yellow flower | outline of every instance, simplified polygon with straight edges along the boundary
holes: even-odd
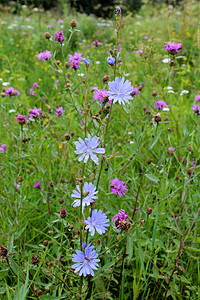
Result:
[[[42,81],[41,77],[40,79],[39,77],[38,81]]]
[[[63,144],[59,144],[59,149],[63,148]]]
[[[68,113],[67,116],[70,116],[70,113]]]
[[[55,77],[53,76],[50,78],[55,79]]]

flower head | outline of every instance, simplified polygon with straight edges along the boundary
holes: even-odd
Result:
[[[199,101],[200,101],[200,95],[197,95],[194,100]]]
[[[126,221],[126,220],[130,218],[128,216],[123,209],[122,209],[118,211],[118,214],[113,216],[112,221],[113,222],[115,222],[115,224],[118,230],[122,229],[124,230],[128,230],[130,227],[131,223]]]
[[[17,122],[21,125],[23,125],[27,123],[28,121],[25,115],[17,115],[15,118]]]
[[[61,19],[59,19],[58,22],[59,24],[63,24],[63,20]]]
[[[121,102],[124,106],[126,102],[127,103],[129,104],[129,100],[131,100],[133,99],[131,95],[129,95],[133,92],[133,88],[131,85],[130,81],[126,80],[125,80],[124,76],[119,82],[119,77],[118,77],[114,80],[116,81],[108,82],[109,90],[107,93],[109,96],[109,100],[113,100],[113,103],[119,102],[120,106],[121,105]]]
[[[161,110],[162,110],[163,107],[167,107],[170,106],[166,104],[163,100],[160,100],[154,103],[156,107],[156,109]]]
[[[196,104],[194,104],[192,108],[192,111],[193,109],[196,114],[197,112],[197,115],[200,115],[200,106]]]
[[[78,161],[82,161],[84,158],[84,163],[88,163],[87,162],[90,156],[96,165],[100,164],[99,163],[98,157],[94,154],[96,153],[99,154],[104,154],[106,149],[102,148],[95,149],[99,146],[100,142],[99,137],[95,136],[92,139],[89,133],[88,135],[88,138],[85,138],[85,142],[83,139],[79,138],[79,142],[74,142],[76,149],[75,153],[78,154],[83,154],[79,157]]]
[[[38,54],[38,60],[46,60],[51,58],[52,56],[51,52],[48,50],[44,51],[46,52],[42,52]]]
[[[6,89],[6,96],[9,96],[7,95],[11,96],[20,95],[19,91],[18,90],[13,88],[14,87],[9,87],[7,91]]]
[[[79,276],[83,276],[90,275],[94,276],[94,271],[92,270],[97,270],[97,267],[99,267],[98,262],[101,260],[97,259],[98,255],[94,249],[94,246],[91,246],[91,243],[83,249],[85,251],[76,250],[76,254],[71,255],[73,256],[72,261],[76,263],[71,266],[75,269],[75,273],[79,272]]]
[[[34,89],[30,88],[29,95],[35,95],[35,93]]]
[[[144,52],[141,48],[141,50],[136,50],[135,53],[138,54],[142,54]]]
[[[41,115],[41,108],[37,109],[36,107],[33,109],[29,109],[29,118],[31,119],[36,118],[38,118],[36,117]]]
[[[138,95],[139,95],[139,91],[140,92],[138,88],[136,87],[133,88],[133,93],[132,91],[131,96],[135,97],[133,96]]]
[[[174,150],[174,147],[169,147],[168,150],[168,154],[172,154]]]
[[[64,38],[63,31],[57,31],[54,33],[55,37],[55,41],[57,41],[61,43],[61,45],[64,40]]]
[[[6,150],[6,146],[7,145],[3,144],[2,145],[0,148],[0,153],[7,151]]]
[[[83,60],[85,63],[86,67],[89,67],[89,63],[90,61],[88,57],[87,58],[83,58]]]
[[[39,88],[39,84],[38,86],[37,82],[34,82],[33,87],[35,88]]]
[[[95,232],[95,228],[100,235],[104,233],[107,229],[105,228],[109,226],[108,222],[109,222],[105,213],[102,213],[102,210],[97,211],[97,209],[96,209],[92,211],[92,213],[91,217],[88,217],[87,220],[85,220],[86,225],[86,229],[89,229],[89,231],[91,234],[91,236],[94,236]]]
[[[90,205],[90,203],[95,202],[93,201],[99,198],[95,195],[99,192],[95,190],[97,189],[96,188],[91,182],[89,183],[85,182],[84,184],[82,194],[83,192],[82,207],[83,208]],[[81,193],[80,186],[78,185],[76,186],[77,190],[73,190],[73,194],[71,194],[71,197],[76,198],[74,202],[73,203],[73,207],[77,207],[80,206],[81,202]]]
[[[103,89],[102,90],[100,89],[96,89],[94,93],[93,99],[94,98],[96,100],[98,100],[100,104],[103,104],[105,100],[105,97],[108,97],[107,91]]]
[[[38,182],[34,184],[34,188],[36,188],[40,189],[41,183],[42,182]]]
[[[119,178],[115,178],[111,180],[111,184],[110,186],[112,193],[116,195],[118,194],[119,196],[123,196],[128,190],[126,185],[124,185],[125,182],[118,179]]]
[[[107,59],[108,64],[111,66],[113,66],[115,63],[115,57],[114,57],[110,55]]]
[[[57,109],[56,110],[55,115],[58,116],[62,116],[65,111],[65,109],[64,111],[62,106]]]
[[[182,44],[181,43],[169,42],[164,44],[164,48],[165,50],[170,52],[170,54],[174,55],[182,48]]]
[[[75,52],[74,55],[69,54],[69,62],[72,66],[71,69],[75,69],[75,70],[80,68],[80,63],[82,59],[83,61],[82,53]]]

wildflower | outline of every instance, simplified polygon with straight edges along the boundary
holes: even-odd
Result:
[[[77,52],[75,52],[74,55],[69,54],[69,59],[70,65],[72,65],[71,69],[74,69],[75,70],[80,68],[80,64],[81,60],[83,60],[82,54]]]
[[[36,107],[33,109],[29,109],[29,117],[30,119],[37,118],[37,116],[40,116],[42,112],[41,113],[41,108],[37,109]]]
[[[37,82],[34,82],[33,87],[35,88],[39,88],[39,84],[38,86]]]
[[[200,101],[200,95],[197,95],[194,100],[199,101]]]
[[[168,63],[172,60],[170,58],[166,58],[162,60],[162,63]]]
[[[161,110],[162,110],[163,107],[168,107],[168,105],[162,100],[160,100],[154,103],[156,107],[156,109]]]
[[[62,209],[60,212],[60,216],[61,218],[65,218],[66,217],[66,213],[65,209]]]
[[[18,90],[13,88],[14,87],[9,87],[7,91],[6,89],[6,96],[9,96],[7,95],[11,96],[20,95],[19,91]]]
[[[2,145],[0,148],[0,153],[7,151],[6,150],[6,146],[7,145],[3,144]]]
[[[44,60],[44,61],[51,58],[52,56],[51,52],[48,50],[44,51],[46,52],[40,52],[38,55],[38,60]]]
[[[42,182],[38,182],[34,184],[34,188],[36,188],[40,189],[41,183]]]
[[[61,43],[61,45],[64,40],[64,38],[63,31],[57,31],[54,33],[55,37],[55,41],[57,41]]]
[[[58,79],[57,78],[56,83],[59,87],[60,85],[60,83]]]
[[[95,47],[97,47],[99,43],[98,44],[98,40],[95,40],[94,43]]]
[[[165,50],[170,52],[171,55],[175,55],[182,47],[182,44],[181,43],[169,42],[164,44],[164,48]]]
[[[76,27],[77,25],[75,20],[72,20],[70,24],[71,27]]]
[[[106,92],[103,88],[102,90],[100,89],[96,89],[94,93],[94,94],[93,98],[96,100],[98,100],[100,104],[103,104],[105,100],[105,96],[106,97],[108,96],[107,91]]]
[[[133,93],[132,91],[131,96],[135,97],[133,96],[138,95],[139,95],[139,91],[140,92],[138,88],[136,87],[133,88]]]
[[[63,20],[59,19],[58,22],[59,24],[63,24]]]
[[[56,110],[55,116],[62,116],[65,111],[65,109],[64,111],[62,106],[57,109]]]
[[[109,226],[109,224],[107,224],[109,221],[105,213],[102,213],[102,210],[97,211],[97,209],[96,209],[92,211],[92,213],[91,217],[88,217],[86,221],[85,219],[86,227],[86,229],[89,229],[89,231],[91,234],[91,236],[94,236],[95,232],[95,228],[100,235],[104,233],[107,229],[105,228]]]
[[[35,93],[34,89],[30,88],[29,95],[35,95]]]
[[[47,25],[46,27],[49,29],[53,28],[52,27],[52,25]]]
[[[23,125],[27,123],[28,121],[25,115],[18,115],[15,117],[17,122],[21,125]]]
[[[181,90],[180,96],[185,95],[183,94],[188,94],[190,92],[187,90],[183,90],[182,92]]]
[[[20,187],[20,185],[18,185],[14,184],[14,185],[16,188],[17,189],[21,188]]]
[[[118,194],[119,196],[123,196],[128,190],[126,185],[124,185],[125,182],[118,179],[119,178],[115,178],[111,180],[111,184],[110,186],[112,193],[116,195]]]
[[[95,190],[97,189],[96,188],[91,182],[89,183],[85,182],[83,187],[82,196],[82,207],[88,206],[91,204],[89,203],[95,202],[93,201],[99,198],[95,195],[99,192]],[[73,190],[73,194],[71,194],[71,197],[76,198],[73,203],[73,207],[77,207],[81,205],[81,190],[79,185],[77,185],[76,188],[78,190]]]
[[[88,138],[85,138],[85,142],[83,139],[79,138],[79,142],[74,142],[76,149],[75,153],[78,154],[83,154],[79,157],[78,161],[82,161],[84,158],[84,163],[88,163],[89,155],[96,165],[100,164],[99,163],[98,157],[94,154],[96,153],[99,154],[103,154],[105,153],[105,149],[104,148],[100,148],[96,149],[100,143],[99,137],[95,136],[92,139],[89,133],[88,135]]]
[[[141,54],[145,51],[141,50],[136,50],[135,52],[136,54],[140,54],[141,52]]]
[[[44,36],[47,40],[51,38],[51,36],[49,32],[45,32]]]
[[[86,67],[89,67],[89,61],[90,61],[88,57],[87,58],[83,58],[83,60],[85,63]]]
[[[94,276],[94,271],[92,270],[97,270],[97,267],[99,267],[98,262],[101,260],[97,259],[98,255],[94,249],[94,246],[91,246],[91,243],[88,243],[90,244],[83,249],[85,251],[76,250],[76,254],[71,255],[73,256],[72,261],[76,263],[71,266],[75,269],[75,273],[79,272],[79,276],[83,276],[90,275]]]
[[[172,154],[174,150],[174,147],[169,147],[168,150],[168,154]]]
[[[130,81],[126,80],[126,82],[124,77],[123,76],[120,82],[118,77],[114,80],[116,81],[108,82],[109,90],[111,90],[106,93],[109,95],[109,100],[113,100],[114,105],[118,101],[121,106],[121,102],[124,106],[126,102],[127,103],[129,104],[129,100],[131,100],[133,99],[131,95],[129,95],[133,92],[133,88],[131,85]]]
[[[128,230],[130,227],[131,223],[126,221],[126,220],[130,218],[128,216],[123,209],[122,209],[120,210],[119,210],[117,215],[116,215],[112,218],[112,222],[115,222],[115,224],[118,230],[122,229],[123,230]]]
[[[200,113],[200,106],[196,104],[194,104],[192,110],[194,110],[195,114],[196,112],[198,116]]]
[[[144,39],[147,40],[148,38],[148,36],[144,36]]]
[[[107,61],[110,66],[113,66],[115,63],[115,57],[114,57],[110,55],[111,56],[107,58]]]

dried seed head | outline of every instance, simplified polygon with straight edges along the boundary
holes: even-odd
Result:
[[[147,208],[146,212],[149,216],[152,212],[152,208],[150,206],[149,208]]]
[[[162,114],[158,113],[157,114],[153,116],[155,121],[155,122],[159,123],[161,120],[161,115]]]
[[[65,135],[65,140],[68,141],[70,140],[70,135],[68,134]]]
[[[105,75],[102,80],[103,80],[104,84],[105,83],[108,81],[109,77],[108,75]]]
[[[148,158],[147,163],[147,164],[151,164],[153,160],[152,158]]]
[[[163,120],[166,122],[170,121],[169,120],[169,118],[167,117]]]
[[[64,199],[62,198],[60,198],[59,201],[60,204],[63,204],[64,203]]]
[[[1,95],[2,97],[6,97],[6,93],[4,92],[2,92]]]
[[[76,28],[77,24],[75,20],[72,20],[70,24],[70,26],[74,28],[75,26]]]
[[[62,64],[61,63],[60,60],[57,60],[56,63],[58,65]]]
[[[47,31],[44,35],[46,39],[50,39],[51,37],[50,33],[48,32]]]
[[[7,255],[7,253],[8,251],[6,246],[1,245],[0,250],[0,256],[2,257],[6,257]]]
[[[191,175],[192,174],[192,170],[190,169],[187,170],[188,175]]]
[[[153,97],[156,97],[157,96],[157,92],[155,91],[153,91],[152,94]]]
[[[190,145],[187,147],[187,150],[191,152],[192,154],[193,152],[193,150]]]
[[[43,243],[44,246],[48,246],[48,241],[46,240],[44,240]]]
[[[172,59],[172,61],[170,61],[169,66],[171,67],[175,65],[175,63]]]
[[[128,230],[130,227],[130,223],[125,220],[121,221],[120,220],[118,227],[122,230]]]
[[[23,180],[23,179],[20,175],[18,178],[18,182],[22,182]]]
[[[66,68],[69,68],[70,67],[70,63],[68,62],[66,62],[65,65]]]
[[[36,265],[40,262],[39,261],[38,257],[33,255],[31,259],[31,263],[35,265]]]
[[[61,183],[65,183],[65,179],[63,178],[61,178],[60,181]]]

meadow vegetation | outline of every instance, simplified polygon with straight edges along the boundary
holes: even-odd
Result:
[[[200,103],[200,34],[198,30],[199,3],[192,1],[184,1],[180,7],[143,5],[139,13],[123,15],[123,10],[113,7],[113,18],[107,20],[77,13],[71,16],[66,6],[62,15],[57,15],[52,11],[31,10],[24,6],[19,16],[4,11],[0,12],[0,85],[1,89],[0,106],[0,168],[1,172],[0,185],[0,299],[32,299],[135,299],[198,299],[200,295],[200,267],[199,260],[200,226],[199,209],[200,189],[200,129],[199,125]]]

